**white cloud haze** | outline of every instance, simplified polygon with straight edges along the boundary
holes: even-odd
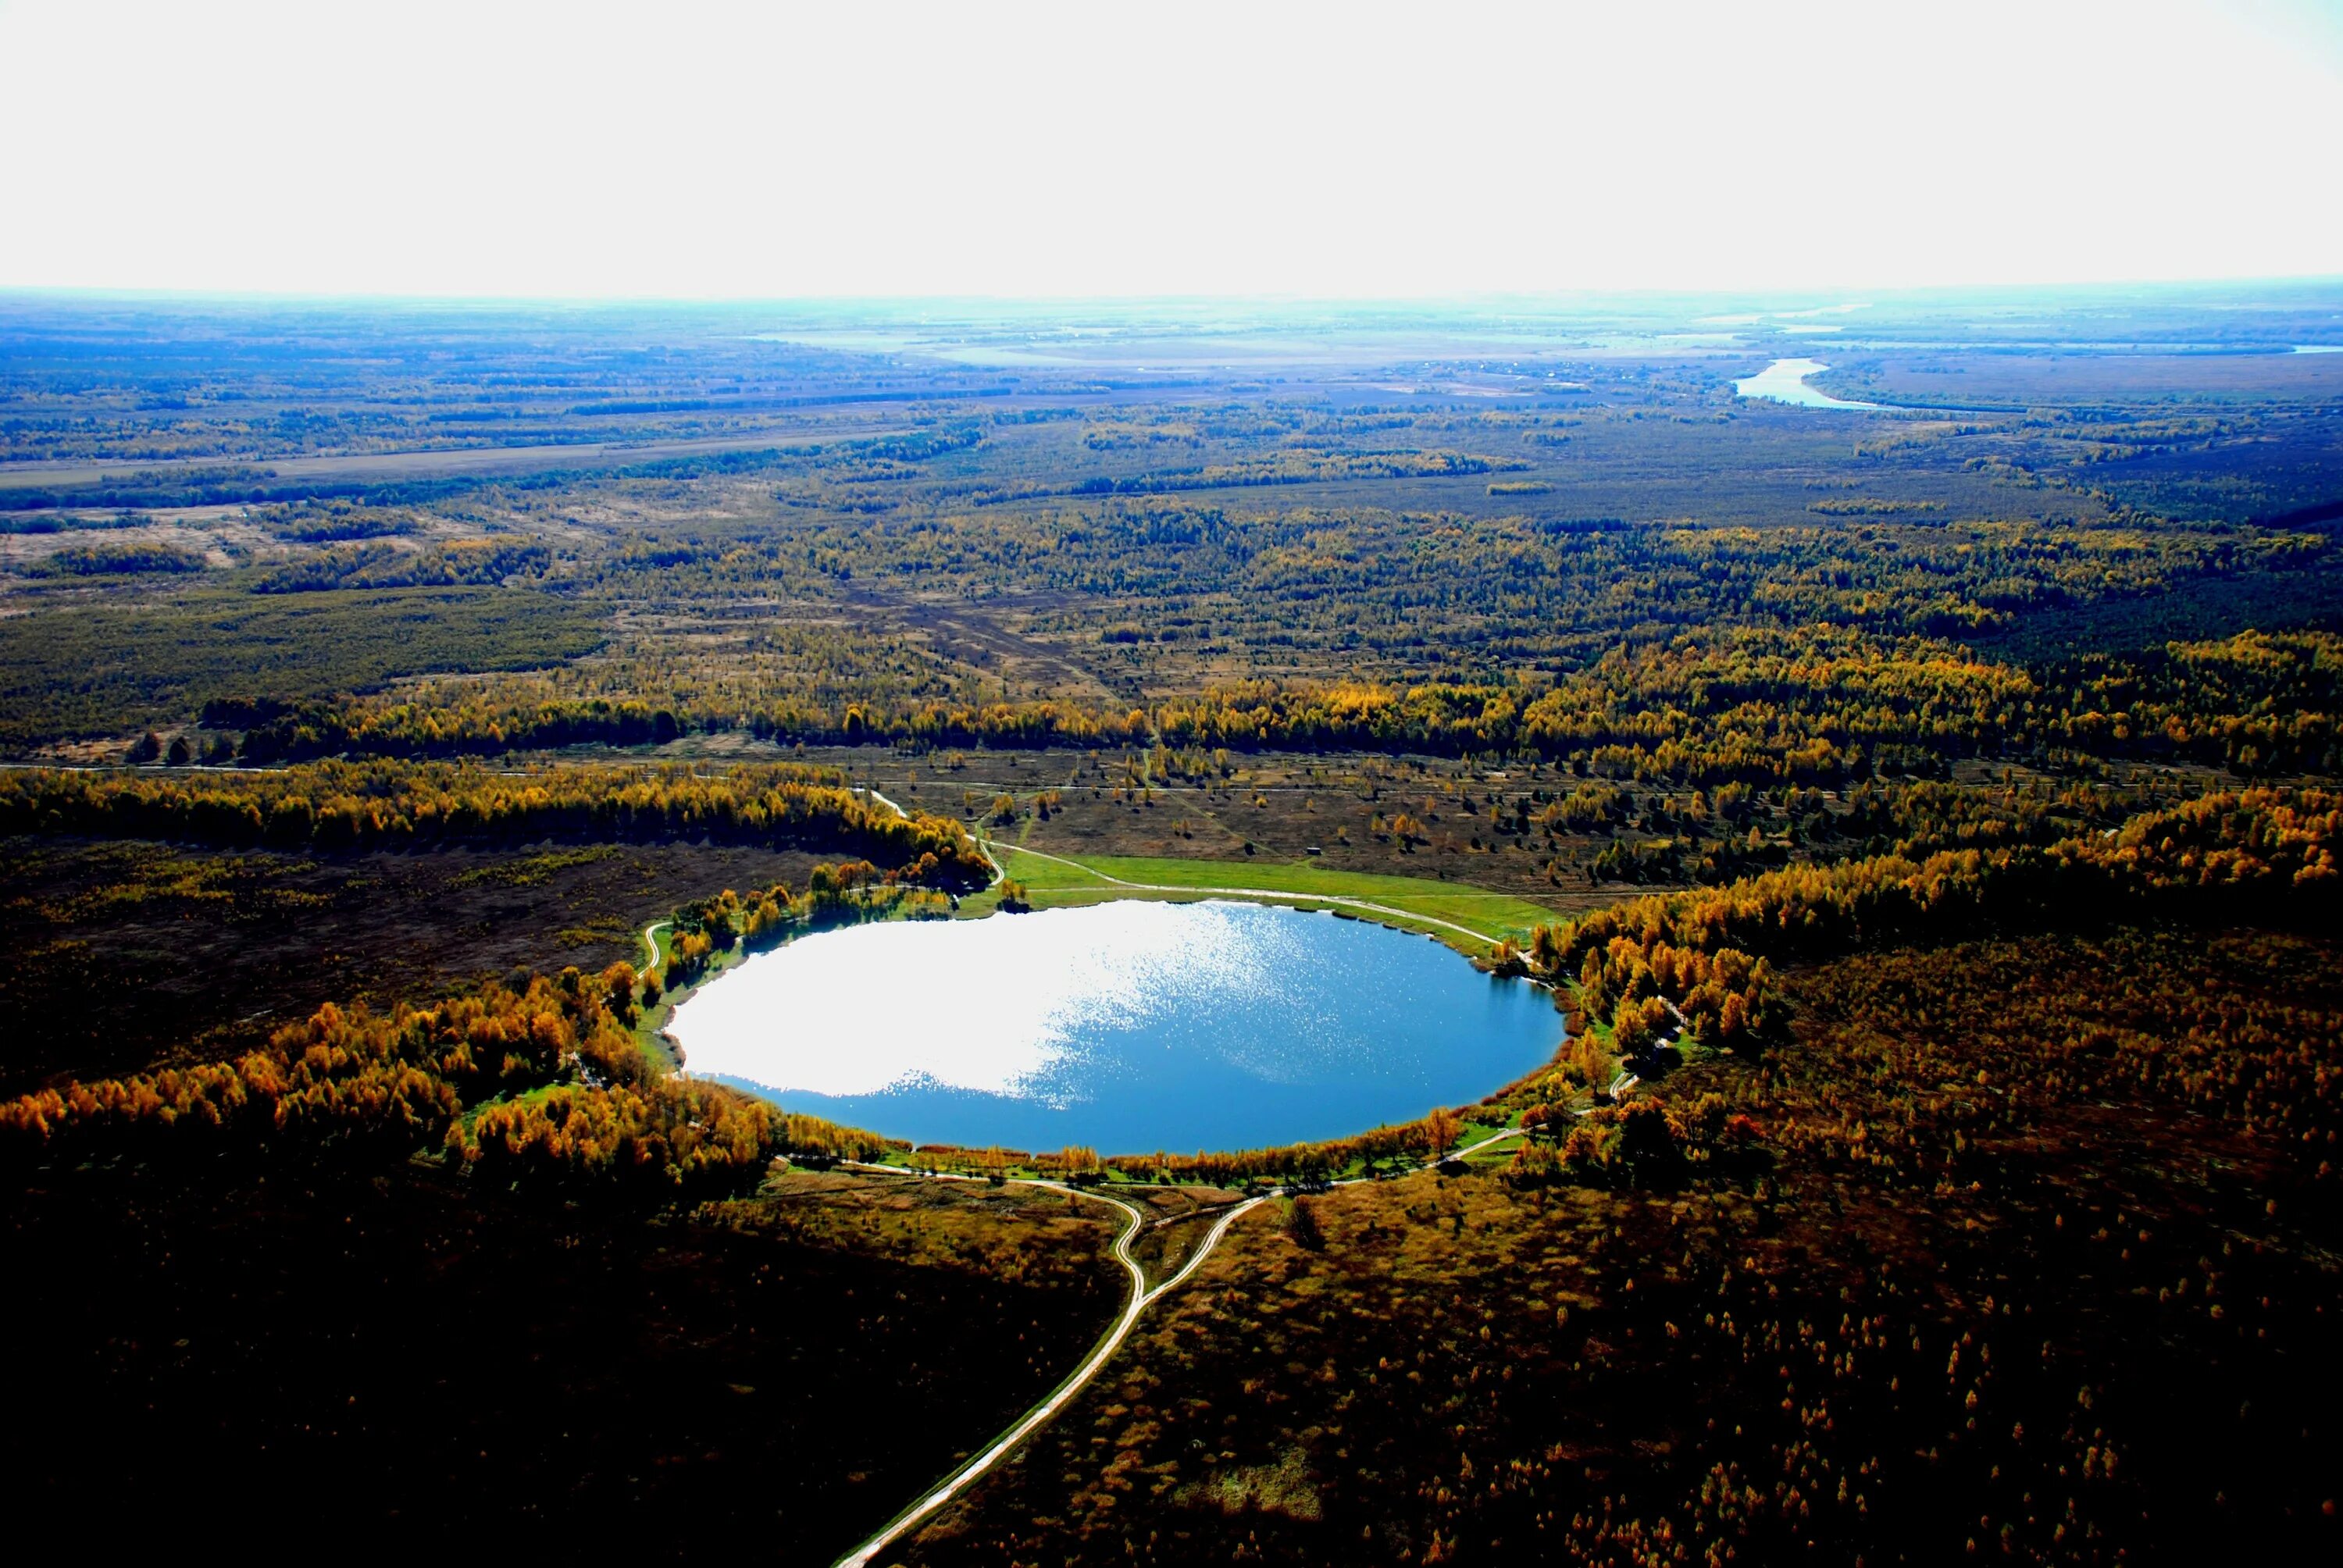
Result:
[[[936,5],[32,4],[0,2],[6,186],[0,194],[0,286],[525,296],[1164,295],[1412,296],[1571,289],[1852,286],[2343,274],[2343,9],[2331,1],[1791,5]]]

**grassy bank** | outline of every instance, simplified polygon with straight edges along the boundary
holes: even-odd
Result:
[[[1079,861],[992,840],[986,847],[1038,908],[1062,907],[1116,898],[1177,898],[1185,894],[1238,896],[1306,908],[1331,908],[1403,929],[1423,930],[1474,957],[1499,940],[1525,940],[1532,925],[1554,919],[1553,912],[1513,896],[1426,879],[1332,870],[1303,861],[1185,859],[1177,858],[1091,856]],[[987,914],[999,905],[997,888],[962,900],[963,915]]]

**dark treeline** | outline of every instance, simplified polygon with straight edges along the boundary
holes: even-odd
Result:
[[[2324,789],[2259,789],[2211,795],[2134,816],[2120,828],[2036,844],[1939,850],[1916,861],[1896,854],[1786,868],[1715,889],[1638,899],[1534,933],[1529,957],[1545,973],[1575,978],[1583,1007],[1612,1023],[1624,1051],[1654,1040],[1674,1013],[1708,1043],[1729,1045],[1763,1026],[1768,1010],[1769,964],[1829,958],[1859,949],[1962,940],[2005,930],[2183,917],[2206,923],[2246,919],[2263,925],[2332,921],[2343,911],[2343,798]]]
[[[203,712],[206,726],[243,731],[236,756],[251,762],[291,761],[342,755],[445,758],[587,745],[624,746],[663,743],[688,733],[744,731],[778,743],[1087,748],[1144,744],[1150,732],[1145,712],[1094,713],[1077,705],[1050,701],[976,705],[850,703],[833,712],[809,703],[769,706],[752,712],[727,707],[600,697],[519,702],[385,703],[344,700],[286,705],[251,699],[215,699]]]
[[[980,506],[1063,497],[1147,497],[1183,491],[1306,484],[1342,479],[1470,476],[1523,469],[1532,466],[1519,459],[1434,450],[1347,454],[1332,452],[1292,452],[1278,457],[1121,477],[1093,476],[1068,483],[1034,479],[1006,484],[980,484],[940,492],[944,495],[962,494]]]
[[[0,1104],[0,1144],[15,1159],[50,1163],[114,1157],[191,1159],[200,1155],[310,1156],[374,1161],[434,1151],[478,1180],[526,1189],[628,1192],[658,1199],[719,1195],[751,1185],[777,1156],[875,1158],[886,1141],[705,1084],[662,1076],[634,1037],[636,974],[622,962],[596,976],[571,969],[518,990],[496,982],[429,1006],[382,1011],[328,1004],[237,1060],[44,1090]]]
[[[25,568],[31,575],[55,578],[153,575],[189,575],[206,570],[206,563],[200,556],[166,545],[135,542],[70,546]]]
[[[216,466],[184,470],[151,469],[106,477],[90,485],[0,488],[0,512],[36,512],[65,508],[160,508],[341,500],[374,506],[415,506],[447,501],[487,489],[528,493],[561,489],[592,478],[676,480],[753,473],[779,467],[871,460],[916,461],[973,446],[981,438],[980,427],[965,422],[904,436],[830,443],[769,446],[614,465],[558,465],[529,473],[464,475],[417,479],[288,478],[268,468]],[[767,399],[759,407],[871,399],[850,398]],[[616,404],[593,411],[604,413],[677,411],[648,405]]]
[[[1264,1183],[1318,1184],[1356,1169],[1395,1174],[1447,1153],[1456,1143],[1463,1123],[1457,1112],[1443,1107],[1414,1121],[1377,1128],[1345,1138],[1239,1151],[1099,1156],[1093,1149],[1077,1146],[1042,1154],[994,1147],[980,1150],[949,1144],[920,1144],[914,1151],[928,1167],[955,1166],[995,1174],[1014,1168],[1036,1169],[1046,1176],[1087,1185],[1105,1180],[1110,1172],[1134,1182],[1197,1184],[1225,1188],[1250,1187]]]
[[[1876,761],[1911,752],[1938,757],[2025,756],[2054,749],[2153,759],[2184,759],[2255,772],[2338,769],[2337,690],[2343,645],[2332,633],[2244,634],[2223,643],[2174,645],[2134,666],[2105,655],[2072,681],[1983,659],[1950,645],[1915,640],[1885,644],[1851,634],[1815,630],[1786,635],[1753,631],[1681,637],[1666,644],[1619,649],[1546,689],[1447,686],[1304,690],[1262,684],[1161,706],[1151,715],[1166,744],[1252,749],[1406,750],[1437,754],[1528,754],[1583,762],[1598,774],[1712,781],[1835,781],[1865,776]]]
[[[917,866],[921,878],[945,888],[981,886],[989,870],[960,825],[945,818],[902,816],[837,783],[833,774],[787,764],[753,765],[704,777],[682,766],[604,766],[499,773],[468,765],[377,760],[365,763],[324,762],[268,772],[155,775],[31,769],[0,775],[0,833],[43,832],[233,845],[266,844],[355,850],[453,843],[520,843],[552,839],[616,841],[687,839],[849,852],[894,867]]]
[[[2217,764],[2245,774],[2342,771],[2343,641],[2329,632],[2244,633],[2220,643],[2178,644],[2132,659],[2102,655],[2035,674],[1946,644],[1813,630],[1684,635],[1668,643],[1614,650],[1585,670],[1546,685],[1301,688],[1264,680],[1116,711],[1051,700],[986,703],[870,699],[837,705],[593,698],[513,699],[468,692],[433,702],[353,699],[287,707],[219,700],[205,710],[206,724],[244,730],[239,754],[256,762],[343,754],[445,757],[582,744],[643,745],[693,731],[743,730],[779,743],[1088,748],[1159,743],[1180,748],[1542,757],[1610,778],[1838,785],[1891,769],[1925,771],[1952,759],[2072,755]]]
[[[277,594],[417,587],[494,586],[514,576],[541,571],[551,558],[546,546],[535,542],[478,538],[457,540],[423,551],[407,551],[379,543],[339,543],[289,565],[264,571],[250,584],[253,593]]]
[[[814,865],[801,891],[782,881],[743,894],[729,889],[675,910],[669,957],[663,972],[666,988],[673,990],[696,980],[716,959],[737,949],[762,951],[806,930],[903,914],[914,918],[947,918],[951,900],[922,885],[935,883],[942,875],[931,854],[900,869],[883,870],[867,861]]]
[[[153,518],[140,512],[123,510],[109,516],[95,516],[80,514],[0,517],[0,537],[14,535],[45,535],[64,532],[96,532],[152,527]]]
[[[491,483],[517,489],[575,480],[579,475],[572,472],[488,479],[473,477],[374,483],[350,480],[282,481],[266,474],[255,477],[152,474],[72,487],[13,487],[0,490],[0,511],[44,511],[62,508],[146,508],[266,504],[306,500],[354,499],[379,505],[416,505],[450,498]]]
[[[1102,1165],[1136,1180],[1200,1183],[1225,1188],[1270,1181],[1295,1181],[1306,1185],[1326,1181],[1352,1168],[1389,1166],[1393,1173],[1446,1153],[1455,1143],[1462,1123],[1454,1112],[1443,1108],[1416,1121],[1371,1130],[1347,1138],[1253,1150],[1199,1152],[1192,1156],[1168,1153],[1109,1157]]]

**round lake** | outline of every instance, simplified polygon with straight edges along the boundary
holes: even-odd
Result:
[[[1525,981],[1486,977],[1450,950],[1419,936],[1328,915],[1235,902],[1161,903],[1129,900],[977,920],[887,923],[816,933],[749,960],[679,1003],[670,1027],[693,1075],[734,1083],[796,1110],[913,1141],[1045,1151],[1078,1143],[1111,1154],[1234,1149],[1339,1137],[1478,1098],[1545,1062],[1563,1039],[1563,1021],[1547,993]]]

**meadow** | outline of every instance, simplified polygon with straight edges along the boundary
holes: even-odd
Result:
[[[1502,940],[1526,940],[1534,926],[1552,918],[1551,910],[1504,895],[1416,878],[1332,870],[1307,864],[1104,856],[1077,862],[996,843],[989,847],[1034,907],[1112,897],[1179,897],[1182,889],[1209,896],[1230,890],[1280,895],[1267,901],[1364,913],[1387,923],[1417,925],[1430,933],[1461,940],[1474,957]],[[987,913],[987,904],[972,897],[962,908],[970,914]],[[1000,895],[996,889],[988,903],[997,908]]]

